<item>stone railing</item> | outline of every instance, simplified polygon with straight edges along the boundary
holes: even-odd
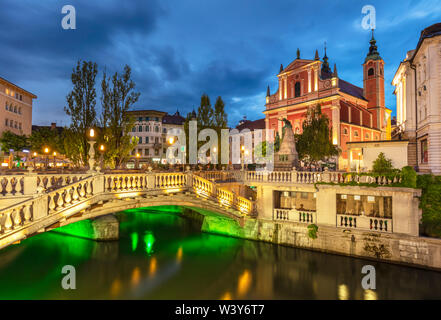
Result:
[[[202,177],[197,175],[193,175],[192,186],[196,194],[206,198],[210,198],[217,199],[219,203],[224,206],[229,208],[233,208],[240,211],[245,214],[254,214],[254,205],[252,201],[243,197],[239,196],[234,193],[230,191],[217,186],[216,184]]]
[[[291,209],[281,209],[275,208],[273,211],[273,220],[285,221],[298,222],[310,224],[317,223],[317,215],[316,211],[310,211]]]
[[[360,175],[348,173],[325,171],[318,172],[298,171],[294,170],[292,171],[246,171],[243,176],[244,177],[242,181],[246,183],[282,183],[305,184],[312,184],[320,182],[331,183],[349,183],[354,182],[358,184],[365,183],[383,185],[389,185],[401,182],[401,177],[387,178],[389,177],[383,176],[375,177],[367,175]]]
[[[211,181],[216,182],[239,182],[243,181],[243,172],[236,170],[231,170],[229,171],[225,170],[222,170],[218,171],[196,171],[192,173]]]
[[[362,215],[357,215],[337,214],[337,227],[359,229],[386,232],[392,233],[392,219],[390,218],[371,217]]]
[[[5,205],[0,211],[0,247],[7,245],[39,230],[53,224],[90,207],[106,199],[122,198],[126,197],[133,198],[139,195],[149,195],[150,190],[152,195],[171,192],[175,193],[192,191],[200,196],[211,200],[225,210],[232,209],[239,211],[244,215],[254,214],[255,207],[253,202],[226,189],[221,188],[213,182],[191,173],[156,173],[152,172],[144,173],[94,173],[88,176],[76,176],[56,175],[39,177],[35,174],[27,175],[15,175],[0,177],[10,185],[7,189],[13,202]],[[27,177],[34,178],[29,183],[28,192],[33,188],[35,193],[23,198],[23,180]],[[20,231],[26,228],[26,234]]]

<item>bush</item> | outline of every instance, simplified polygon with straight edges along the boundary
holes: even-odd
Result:
[[[407,167],[403,167],[401,171],[401,175],[402,179],[401,184],[406,187],[413,188],[417,188],[417,175],[414,169],[410,166],[405,166]]]
[[[318,238],[317,237],[318,226],[314,224],[309,224],[307,228],[308,228],[308,234],[309,238],[314,239]]]
[[[394,171],[391,160],[386,158],[383,152],[381,152],[376,159],[373,164],[373,169],[371,170],[375,173],[382,174],[386,174],[390,173]]]
[[[429,236],[441,238],[441,176],[425,175],[419,175],[417,179],[417,187],[422,189],[422,195],[420,201],[420,207],[422,210],[422,221],[423,233]]]

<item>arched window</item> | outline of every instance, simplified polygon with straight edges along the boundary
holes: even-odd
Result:
[[[346,136],[348,133],[348,132],[347,128],[344,128],[343,132]]]
[[[296,82],[295,85],[295,97],[300,97],[301,93],[301,86],[300,82]]]
[[[357,137],[358,137],[358,131],[354,131],[354,136]]]
[[[374,68],[370,68],[368,71],[368,76],[373,76],[374,74]]]
[[[17,106],[15,106],[14,109],[14,113],[17,113]]]

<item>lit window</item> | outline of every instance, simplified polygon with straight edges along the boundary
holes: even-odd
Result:
[[[358,131],[354,131],[354,136],[357,137],[358,137]]]
[[[348,133],[348,132],[347,128],[344,128],[343,132],[346,136]]]

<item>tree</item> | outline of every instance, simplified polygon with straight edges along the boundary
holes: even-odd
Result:
[[[221,97],[219,96],[216,101],[214,109],[214,116],[213,123],[214,121],[214,126],[218,128],[227,128],[227,124],[228,120],[227,115],[225,112],[225,105]]]
[[[47,146],[53,151],[56,151],[61,154],[65,154],[64,146],[64,142],[63,135],[59,134],[57,130],[51,129],[46,127],[42,127],[37,130],[33,131],[29,139],[32,151],[42,152],[43,148]]]
[[[67,145],[65,140],[66,154],[74,163],[82,165],[86,163],[88,156],[88,151],[87,134],[88,130],[96,125],[96,112],[95,108],[96,102],[96,96],[95,81],[97,73],[97,64],[90,61],[88,62],[79,60],[72,72],[71,79],[73,85],[73,89],[67,96],[67,105],[64,109],[67,115],[71,116],[71,124],[67,133],[70,145]]]
[[[330,125],[329,119],[326,115],[322,113],[320,104],[315,105],[317,106],[308,109],[306,119],[302,125],[302,134],[296,136],[296,145],[299,156],[299,158],[307,162],[311,165],[313,163],[317,164],[317,162],[326,158],[339,155],[339,148],[332,143]]]
[[[27,136],[25,135],[18,135],[13,133],[9,131],[4,131],[1,136],[0,138],[0,142],[1,148],[3,151],[8,151],[11,149],[15,151],[20,151],[24,149],[29,148],[29,140]]]
[[[129,133],[135,125],[135,119],[127,113],[134,103],[138,101],[140,93],[134,91],[135,85],[131,78],[131,69],[127,64],[122,75],[120,75],[117,72],[109,79],[104,71],[101,85],[102,91],[101,104],[102,102],[102,113],[100,121],[103,128],[103,138],[107,148],[106,157],[106,161],[113,167],[120,167],[129,158],[132,151],[136,146],[138,142]]]
[[[392,162],[391,160],[386,158],[384,153],[382,152],[381,152],[373,163],[373,167],[372,170],[374,173],[383,174],[387,174],[392,172],[393,170]]]
[[[197,116],[198,126],[200,126],[203,128],[207,127],[211,127],[214,123],[213,114],[214,112],[211,105],[208,95],[204,94],[201,97],[201,102],[199,108],[198,106]]]

